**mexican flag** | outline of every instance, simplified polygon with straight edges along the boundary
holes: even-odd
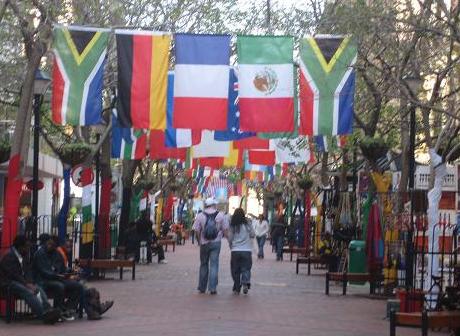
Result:
[[[293,38],[285,36],[238,36],[237,43],[237,48],[239,68],[239,92],[240,126],[241,131],[262,132],[294,132],[294,90],[293,47]]]

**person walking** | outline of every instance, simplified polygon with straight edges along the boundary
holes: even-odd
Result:
[[[207,198],[204,203],[205,210],[197,215],[193,227],[198,245],[200,246],[200,261],[199,276],[198,291],[204,294],[207,288],[212,296],[217,293],[219,262],[219,258],[221,246],[221,240],[227,233],[228,223],[223,213],[217,210],[217,202],[212,198]]]
[[[233,294],[239,294],[242,286],[243,289],[243,293],[247,295],[250,285],[252,262],[252,251],[253,241],[255,234],[253,227],[247,220],[243,208],[237,208],[232,216],[228,233],[228,239],[231,251],[231,272],[234,283],[233,288]]]
[[[283,258],[283,251],[285,232],[286,227],[285,229],[284,219],[282,215],[279,215],[273,224],[272,227],[271,235],[272,239],[272,243],[275,247],[276,251],[276,260],[280,262]]]
[[[259,214],[259,218],[253,221],[253,226],[255,233],[256,238],[258,247],[258,258],[263,260],[264,256],[264,247],[268,231],[269,231],[269,227],[268,223],[265,219],[263,214]]]

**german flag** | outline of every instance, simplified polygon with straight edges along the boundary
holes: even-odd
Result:
[[[117,46],[118,66],[118,117],[122,127],[128,128],[151,129],[166,130],[166,106],[168,66],[171,37],[169,34],[149,31],[123,30],[115,30]]]

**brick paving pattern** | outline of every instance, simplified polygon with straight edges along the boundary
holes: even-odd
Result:
[[[115,305],[101,321],[78,320],[50,326],[45,326],[36,321],[14,322],[8,325],[0,321],[0,336],[87,336],[150,336],[154,335],[221,336],[269,335],[284,336],[309,335],[316,336],[376,336],[389,335],[389,324],[385,317],[386,301],[366,298],[367,288],[352,285],[346,298],[340,295],[341,288],[332,284],[330,297],[324,296],[324,270],[314,270],[311,276],[306,276],[306,265],[301,265],[300,275],[295,275],[295,262],[276,262],[273,254],[269,252],[270,248],[266,244],[266,260],[254,259],[252,287],[248,296],[235,296],[231,293],[232,283],[229,264],[230,254],[225,240],[222,245],[218,292],[216,296],[199,294],[196,290],[198,274],[198,247],[188,241],[185,246],[178,246],[175,252],[166,253],[168,264],[156,264],[137,267],[136,281],[131,281],[127,273],[124,281],[114,280],[96,281],[88,284],[101,290],[102,299],[111,298],[115,300]],[[419,330],[400,328],[397,335],[421,335]]]

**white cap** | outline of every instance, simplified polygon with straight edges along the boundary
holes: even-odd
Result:
[[[204,203],[205,207],[209,207],[217,204],[217,201],[212,197],[210,197],[206,199]]]

